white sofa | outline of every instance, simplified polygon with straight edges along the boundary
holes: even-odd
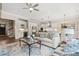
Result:
[[[42,44],[55,48],[60,44],[60,37],[58,36],[56,37],[55,37],[51,39],[46,38],[36,37],[36,39],[41,40],[41,44]]]

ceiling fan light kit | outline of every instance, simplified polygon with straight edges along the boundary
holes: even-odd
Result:
[[[31,12],[35,10],[35,11],[39,11],[39,10],[35,8],[40,5],[38,4],[33,5],[32,3],[26,3],[26,6],[28,6],[28,8],[24,8],[22,9],[27,9]]]
[[[33,8],[29,8],[30,11],[35,10]]]

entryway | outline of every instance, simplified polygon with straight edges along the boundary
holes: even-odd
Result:
[[[6,33],[6,25],[4,24],[0,24],[0,35],[5,35]]]
[[[14,27],[15,25],[15,21],[13,20],[5,19],[1,19],[0,17],[0,42],[1,46],[3,42],[3,44],[7,44],[15,42],[15,31]]]

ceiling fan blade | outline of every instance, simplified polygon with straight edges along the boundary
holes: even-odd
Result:
[[[27,6],[30,6],[28,5],[30,4],[26,3]]]
[[[30,14],[32,12],[30,9]]]
[[[22,8],[25,9],[29,9],[27,8]]]
[[[29,3],[30,7],[32,7],[32,5],[33,4]]]
[[[34,9],[34,10],[39,11],[38,9]]]
[[[26,3],[26,5],[29,5],[29,3]]]
[[[26,3],[27,6],[30,7],[31,7],[30,3]]]
[[[32,7],[36,7],[40,5],[39,4],[36,4]]]

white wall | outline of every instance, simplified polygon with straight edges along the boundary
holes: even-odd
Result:
[[[21,26],[21,24],[25,24],[26,26],[26,22],[19,20],[15,20],[15,35],[16,39],[24,37],[23,36],[23,32],[25,32],[20,30]],[[36,26],[37,28],[37,24],[33,22],[29,21],[28,22],[28,35],[31,35],[32,33],[32,26]],[[27,29],[26,28],[26,30],[27,30]]]
[[[20,30],[21,26],[21,24],[25,24],[25,22],[20,20],[15,20],[15,38],[18,39],[23,37],[23,32],[25,32]]]

